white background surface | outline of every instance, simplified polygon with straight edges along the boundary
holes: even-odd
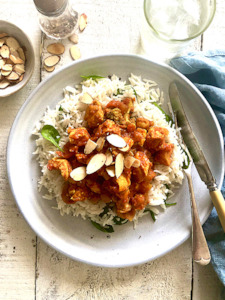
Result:
[[[36,56],[36,66],[32,79],[24,89],[9,98],[1,99],[0,120],[1,135],[0,144],[0,279],[0,299],[20,300],[33,299],[116,299],[185,300],[215,300],[220,298],[222,286],[211,266],[201,267],[197,265],[192,266],[191,251],[191,244],[190,240],[164,257],[143,265],[121,269],[106,269],[86,265],[67,258],[50,248],[36,236],[24,220],[17,208],[8,184],[6,170],[6,147],[8,135],[13,121],[22,104],[41,79],[48,75],[41,68],[39,47],[41,42],[41,34],[38,26],[35,9],[31,0],[9,1],[0,0],[0,18],[13,22],[21,27],[30,37],[34,45]],[[79,37],[79,45],[83,58],[107,53],[140,53],[140,37],[138,27],[138,15],[142,5],[141,0],[107,0],[86,0],[81,2],[73,1],[79,13],[85,12],[88,17],[89,23],[86,29]],[[224,14],[225,4],[223,0],[218,0],[217,11],[214,21],[203,37],[198,39],[193,46],[196,49],[208,49],[225,47],[223,38],[225,30]],[[60,64],[64,65],[71,62],[68,50],[70,44],[66,41],[67,47]],[[45,41],[44,46],[49,42]]]

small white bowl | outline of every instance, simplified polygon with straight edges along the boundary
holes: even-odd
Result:
[[[25,55],[26,59],[25,66],[25,70],[24,77],[22,81],[14,85],[11,85],[4,89],[0,89],[0,97],[6,97],[13,94],[25,86],[30,79],[32,75],[34,69],[35,59],[34,50],[31,42],[27,35],[18,27],[15,25],[9,22],[2,20],[0,20],[0,32],[2,33],[6,33],[15,38],[25,50]]]

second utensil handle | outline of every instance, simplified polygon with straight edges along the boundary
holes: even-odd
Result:
[[[210,262],[211,258],[210,252],[208,246],[202,227],[200,222],[196,203],[195,198],[192,181],[191,175],[187,173],[187,176],[189,187],[191,197],[192,211],[192,242],[193,260],[197,263],[202,265],[206,265]]]
[[[210,194],[214,207],[215,207],[218,214],[219,219],[221,224],[224,231],[225,233],[225,201],[222,194],[220,190],[216,189],[218,190],[212,191],[211,190]]]

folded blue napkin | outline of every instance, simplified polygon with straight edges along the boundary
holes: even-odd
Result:
[[[212,50],[214,51],[200,52],[191,52],[184,56],[174,58],[170,61],[170,65],[185,75],[188,79],[194,83],[208,101],[214,111],[215,115],[216,115],[221,127],[225,142],[225,50]],[[212,212],[203,227],[210,250],[212,259],[211,262],[215,270],[223,284],[225,287],[225,234],[220,224],[216,210],[213,208]],[[222,189],[223,196],[225,196],[225,180],[224,178]],[[225,296],[225,291],[223,295]]]

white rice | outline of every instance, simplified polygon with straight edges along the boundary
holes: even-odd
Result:
[[[47,168],[48,160],[53,158],[57,149],[48,141],[43,138],[39,130],[46,124],[54,126],[58,131],[61,137],[60,148],[68,141],[67,129],[69,125],[74,128],[87,125],[84,119],[85,112],[87,105],[80,102],[79,100],[83,93],[88,92],[93,98],[98,99],[104,106],[113,99],[122,100],[125,96],[132,97],[137,97],[137,103],[135,103],[135,111],[138,116],[142,116],[153,121],[156,126],[167,128],[169,132],[167,142],[174,144],[174,150],[172,156],[172,162],[170,166],[156,165],[154,170],[157,174],[152,183],[152,187],[149,193],[150,204],[146,207],[152,210],[156,215],[160,212],[159,207],[165,209],[165,200],[169,197],[173,195],[172,191],[176,186],[181,184],[183,179],[182,164],[187,159],[178,142],[175,127],[166,121],[165,116],[152,102],[163,103],[164,99],[163,93],[155,82],[151,80],[141,79],[141,77],[131,74],[128,84],[114,75],[110,78],[95,80],[89,79],[84,81],[79,85],[74,88],[69,86],[64,89],[64,99],[59,102],[54,109],[47,108],[45,113],[41,120],[36,124],[33,134],[37,136],[35,154],[40,165],[42,174],[38,182],[39,191],[46,194],[42,197],[48,200],[56,200],[56,204],[55,208],[59,210],[61,215],[69,214],[75,216],[80,216],[84,219],[88,218],[104,226],[114,224],[113,219],[116,215],[113,211],[99,218],[106,204],[102,202],[94,204],[87,200],[74,203],[69,205],[62,201],[61,195],[63,179],[56,170],[50,171]],[[134,220],[136,222],[138,218],[144,215],[144,211],[138,211]],[[117,95],[118,91],[122,91],[124,95]]]

